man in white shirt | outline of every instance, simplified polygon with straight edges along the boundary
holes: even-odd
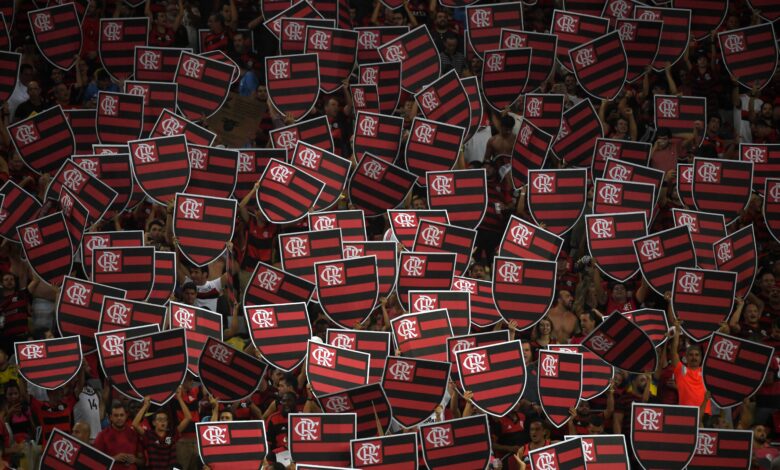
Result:
[[[19,79],[16,84],[15,88],[7,102],[10,120],[9,122],[15,122],[16,120],[15,113],[16,109],[20,104],[29,100],[29,95],[27,89],[27,84],[35,78],[34,68],[28,64],[21,64],[19,71]]]

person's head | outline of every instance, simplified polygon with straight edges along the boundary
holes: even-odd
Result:
[[[255,98],[259,101],[263,102],[264,103],[266,102],[268,98],[266,85],[262,84],[257,86],[257,88],[255,92]]]
[[[182,286],[181,291],[182,299],[183,303],[190,305],[194,305],[197,299],[197,285],[193,282],[187,282]]]
[[[411,201],[411,205],[412,209],[417,210],[425,210],[427,207],[426,202],[423,198],[418,195],[414,195]]]
[[[190,277],[196,285],[201,285],[205,284],[208,280],[209,271],[207,266],[194,266],[190,268]]]
[[[210,31],[215,34],[219,34],[223,32],[225,28],[225,17],[220,13],[214,13],[209,16],[207,21],[207,25]]]
[[[776,285],[776,281],[775,277],[773,273],[769,271],[765,271],[761,276],[759,280],[759,287],[763,292],[767,292]]]
[[[389,14],[390,24],[394,26],[405,26],[407,23],[407,19],[406,15],[402,9],[398,9],[393,11]]]
[[[566,289],[560,289],[558,295],[557,301],[559,306],[567,310],[571,310],[574,302],[574,298],[570,291]]]
[[[627,298],[627,289],[623,283],[615,283],[612,287],[611,292],[611,296],[614,301],[618,303],[622,303],[626,302]]]
[[[95,80],[98,90],[106,90],[110,87],[111,83],[111,79],[109,74],[103,69],[100,69],[95,72]]]
[[[127,419],[127,410],[124,404],[120,401],[116,401],[112,404],[111,411],[109,417],[110,422],[113,427],[119,430],[124,429]]]
[[[708,121],[707,131],[711,133],[717,134],[720,130],[721,126],[721,118],[717,115],[711,115]]]
[[[587,310],[580,313],[579,318],[579,323],[583,334],[587,334],[591,332],[596,326],[598,322],[598,316],[591,310]]]
[[[287,392],[281,396],[280,400],[281,408],[282,415],[285,416],[295,411],[296,409],[296,402],[297,398],[295,394],[291,392]]]
[[[155,219],[150,221],[147,228],[147,232],[148,238],[154,241],[160,241],[164,238],[165,230],[164,222],[159,219]]]
[[[587,428],[589,434],[600,434],[604,433],[604,419],[600,416],[594,415],[590,417],[589,422]]]
[[[659,149],[664,149],[668,147],[670,143],[671,136],[672,136],[670,128],[660,127],[656,133],[656,142]]]
[[[570,73],[564,77],[564,84],[566,88],[567,93],[571,94],[575,94],[577,90],[577,80],[574,75]]]
[[[486,266],[480,262],[476,262],[471,265],[470,271],[470,277],[475,279],[479,279],[486,280],[487,278],[487,273]]]
[[[511,136],[515,123],[515,119],[508,115],[501,117],[500,124],[500,132],[503,137],[507,137]]]
[[[30,81],[27,86],[28,92],[30,99],[35,100],[40,99],[42,92],[41,87],[37,81]]]
[[[236,53],[241,54],[245,53],[247,48],[247,38],[244,32],[238,32],[234,34],[232,40],[233,44],[233,48]]]
[[[537,337],[543,337],[548,336],[552,334],[552,323],[549,318],[542,318],[537,325]]]
[[[71,432],[72,436],[81,441],[87,443],[89,443],[91,433],[91,429],[90,425],[86,422],[82,421],[77,421],[74,425]]]
[[[767,427],[762,424],[756,424],[752,426],[753,436],[754,441],[760,444],[766,443],[768,436],[768,431]]]
[[[780,339],[780,317],[775,317],[771,325],[770,335],[772,338],[776,340]]]
[[[622,134],[628,134],[629,130],[629,125],[628,121],[624,118],[622,117],[618,117],[615,123],[615,129],[617,133]]]
[[[755,303],[751,302],[745,304],[744,309],[744,315],[745,323],[749,325],[757,325],[760,319],[760,315],[758,307]]]
[[[457,50],[458,42],[458,38],[456,34],[452,31],[448,31],[444,36],[444,48],[446,53],[450,55],[454,54]]]
[[[282,370],[274,368],[270,374],[270,376],[271,382],[274,387],[278,387],[278,383],[281,381],[285,374]]]
[[[709,59],[707,55],[705,54],[699,54],[696,59],[696,63],[699,68],[705,68],[709,66]]]
[[[277,391],[280,397],[287,393],[295,393],[297,386],[297,379],[294,374],[287,373],[280,379],[277,385]]]
[[[447,29],[449,25],[449,17],[446,11],[441,9],[436,12],[435,19],[435,26],[437,30],[441,31]]]
[[[531,441],[535,444],[539,444],[543,443],[546,439],[547,435],[547,430],[545,424],[543,420],[539,418],[533,418],[529,424],[529,433]]]
[[[220,421],[232,421],[234,420],[234,416],[232,411],[227,409],[225,409],[219,412],[218,419]]]
[[[8,404],[13,405],[21,402],[21,393],[19,385],[16,381],[11,381],[6,384],[5,389],[5,397]],[[2,354],[6,354],[3,351]]]
[[[339,108],[339,101],[334,97],[328,97],[325,101],[323,106],[324,112],[327,116],[331,118],[335,118],[338,116]]]
[[[154,17],[154,22],[155,26],[160,27],[166,27],[168,22],[166,11],[161,8],[155,12]]]
[[[61,69],[54,67],[50,73],[50,79],[53,85],[54,84],[58,84],[63,82],[64,78],[64,73]]]
[[[762,118],[771,120],[773,116],[774,108],[773,104],[769,102],[764,102],[761,107],[760,112]]]
[[[4,290],[9,291],[14,291],[18,290],[18,277],[14,274],[9,272],[2,275],[2,286]]]
[[[164,410],[159,410],[154,413],[152,423],[155,432],[162,434],[168,431],[170,422],[168,414]]]
[[[736,14],[730,14],[726,17],[725,24],[725,30],[731,30],[740,28],[740,20],[738,15]]]
[[[526,364],[527,365],[533,362],[533,354],[531,346],[529,342],[527,341],[523,341],[522,343],[522,347],[524,360]]]
[[[702,350],[700,346],[694,344],[688,347],[685,354],[686,362],[686,366],[689,368],[696,368],[700,367],[702,359]]]
[[[647,375],[643,374],[637,374],[632,377],[631,384],[634,392],[638,394],[642,393],[648,385],[648,379]]]
[[[70,100],[71,96],[69,87],[63,83],[60,83],[54,86],[54,96],[56,100],[60,103],[65,103],[67,104]]]
[[[33,80],[35,76],[34,68],[29,64],[21,64],[19,71],[19,80],[21,84],[27,86],[29,82]]]

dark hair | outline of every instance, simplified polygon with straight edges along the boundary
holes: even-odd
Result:
[[[513,128],[515,124],[515,121],[513,117],[508,115],[504,115],[506,116],[501,117],[500,124],[502,128]]]
[[[108,74],[106,70],[101,68],[101,69],[97,70],[95,76],[97,81],[109,81],[110,79],[110,75]]]
[[[127,413],[127,408],[123,402],[119,400],[114,400],[112,403],[111,410],[120,409],[120,408]]]
[[[283,380],[289,385],[295,388],[297,387],[297,379],[295,375],[291,373],[285,373],[281,380]]]
[[[186,290],[193,290],[197,291],[197,287],[195,283],[191,281],[187,281],[189,282],[185,282],[181,287],[181,290],[182,292]]]
[[[593,415],[595,416],[591,416],[589,420],[591,425],[598,427],[599,427],[604,425],[604,421],[602,417],[598,415]]]
[[[449,31],[449,29],[444,35],[444,41],[452,39],[458,40],[459,39],[457,34],[453,31]]]
[[[670,129],[665,127],[659,127],[656,132],[656,138],[661,137],[665,137],[669,138],[673,135],[672,134]]]
[[[149,222],[149,227],[156,225],[162,227],[166,226],[165,225],[165,224],[162,220],[158,219],[153,219],[153,220]]]
[[[209,270],[207,266],[194,266],[194,265],[189,268],[191,272],[192,271],[194,270],[197,271],[204,272],[208,273]]]

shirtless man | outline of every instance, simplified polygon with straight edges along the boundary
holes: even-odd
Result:
[[[483,161],[489,161],[493,158],[500,155],[507,155],[511,156],[516,137],[513,131],[515,120],[509,114],[501,117],[500,122],[494,118],[494,125],[498,124],[499,129],[499,133],[493,136],[488,140]]]
[[[565,289],[560,289],[558,293],[557,302],[548,312],[547,316],[551,321],[553,325],[553,337],[563,344],[572,336],[576,329],[579,320],[573,311],[574,298],[571,292]]]

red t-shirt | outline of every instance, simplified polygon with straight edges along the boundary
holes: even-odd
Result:
[[[128,423],[122,430],[118,430],[111,426],[104,429],[98,434],[94,442],[94,447],[112,457],[118,454],[123,453],[130,454],[137,457],[141,450],[139,437]],[[114,468],[120,470],[137,470],[136,464],[124,464],[116,461]]]

